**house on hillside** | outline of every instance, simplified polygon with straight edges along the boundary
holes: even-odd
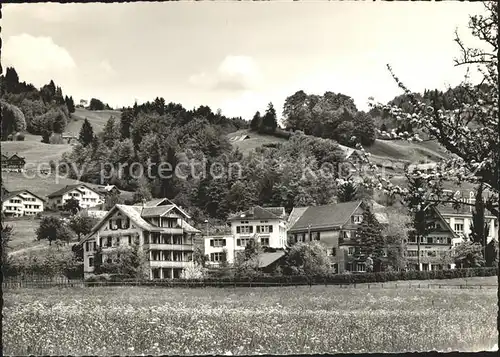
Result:
[[[331,265],[335,272],[342,273],[346,271],[361,272],[366,270],[364,261],[357,261],[354,257],[355,250],[357,245],[354,239],[358,226],[362,221],[363,215],[365,208],[361,201],[354,201],[327,205],[303,207],[294,208],[290,214],[288,222],[288,243],[291,245],[301,242],[318,241],[324,246],[330,259]],[[380,207],[384,207],[371,202],[370,206],[377,220],[382,224],[387,223],[387,218]]]
[[[255,206],[244,212],[229,217],[230,231],[225,234],[205,236],[204,241],[205,254],[210,258],[208,264],[217,266],[223,261],[233,264],[238,253],[243,252],[248,242],[252,239],[256,239],[262,247],[267,247],[275,249],[283,249],[287,246],[286,231],[286,215],[284,207],[265,207]]]
[[[104,203],[104,196],[88,186],[84,184],[77,184],[73,185],[68,185],[48,195],[48,204],[51,209],[57,210],[61,210],[66,202],[71,199],[76,199],[79,203],[80,207],[84,209],[101,205]]]
[[[83,247],[84,255],[84,273],[86,277],[94,272],[94,261],[96,252],[99,246],[102,250],[102,260],[112,262],[107,254],[119,247],[128,247],[136,244],[142,252],[146,253],[148,274],[150,279],[156,279],[179,278],[183,270],[193,265],[194,237],[201,232],[189,224],[190,217],[183,209],[166,199],[148,201],[140,205],[115,205],[80,243]]]
[[[1,161],[1,167],[2,171],[13,172],[23,172],[26,162],[25,158],[20,156],[16,154],[9,156],[5,154],[2,154]]]
[[[43,212],[45,200],[41,197],[27,190],[17,190],[2,195],[2,213],[7,217],[35,216],[38,213]]]
[[[431,230],[429,234],[425,237],[420,237],[420,248],[417,239],[414,235],[410,235],[409,239],[406,246],[406,256],[409,268],[417,270],[434,270],[451,269],[456,266],[449,258],[451,252],[455,241],[459,237],[450,226],[438,209],[431,208],[430,220],[428,224]],[[420,249],[420,264],[418,257]]]
[[[118,194],[118,195],[122,192],[114,185],[101,185],[96,187],[96,191],[102,195],[107,196],[105,195]]]

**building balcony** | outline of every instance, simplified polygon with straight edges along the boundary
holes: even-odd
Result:
[[[194,264],[192,261],[164,261],[150,260],[149,263],[151,268],[185,268]]]
[[[170,244],[154,243],[150,243],[144,245],[146,249],[157,250],[165,250],[186,251],[193,251],[194,249],[194,245],[192,244]]]
[[[158,233],[170,235],[182,235],[184,232],[182,228],[178,227],[155,227],[152,231],[152,233]]]

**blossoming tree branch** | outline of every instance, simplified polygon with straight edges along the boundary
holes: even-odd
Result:
[[[449,158],[440,163],[430,172],[404,170],[407,180],[416,179],[425,182],[426,189],[421,189],[414,192],[392,183],[389,177],[383,177],[378,167],[370,161],[369,153],[365,152],[362,146],[358,144],[358,148],[369,167],[372,174],[364,178],[366,186],[380,189],[391,196],[400,196],[407,202],[418,200],[420,204],[414,205],[413,210],[418,211],[439,203],[451,203],[455,206],[475,204],[463,200],[458,191],[454,193],[443,190],[443,182],[452,182],[459,185],[466,181],[476,185],[478,193],[484,192],[485,196],[475,198],[484,200],[484,207],[497,216],[499,212],[499,168],[500,134],[498,104],[498,2],[484,3],[488,16],[479,15],[470,17],[469,26],[473,35],[485,44],[484,49],[467,48],[456,32],[455,40],[461,49],[461,57],[455,60],[455,66],[467,66],[467,72],[461,85],[452,91],[451,102],[452,109],[443,108],[438,100],[421,100],[405,86],[388,65],[389,71],[407,97],[413,108],[413,112],[409,113],[397,106],[385,105],[375,102],[370,97],[370,106],[382,110],[399,121],[410,122],[415,129],[413,134],[406,132],[395,134],[401,139],[416,141],[430,140],[436,140],[451,154]],[[483,78],[479,84],[472,84],[469,77],[469,66],[475,66]]]

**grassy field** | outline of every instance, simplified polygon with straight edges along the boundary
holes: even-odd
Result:
[[[41,143],[41,136],[30,135],[26,135],[25,141],[1,141],[1,149],[3,153],[13,154],[16,153],[25,158],[26,162],[30,164],[39,164],[43,163],[48,164],[50,160],[59,161],[64,152],[71,151],[72,146],[68,144],[51,144]]]
[[[93,111],[88,110],[80,108],[76,108],[75,111],[72,115],[73,120],[69,122],[67,126],[65,131],[73,134],[78,135],[85,118],[87,118],[92,126],[95,133],[101,132],[103,129],[108,119],[112,116],[117,120],[119,120],[121,115],[120,111],[113,110]]]
[[[16,251],[22,249],[29,248],[42,245],[45,246],[45,242],[35,241],[35,231],[39,226],[39,220],[33,219],[23,219],[21,220],[5,220],[2,224],[13,226],[13,233],[11,242],[8,244],[12,251]]]
[[[247,154],[253,150],[266,144],[284,142],[288,139],[275,137],[271,135],[266,135],[248,131],[249,130],[240,130],[229,134],[226,136],[230,139],[235,136],[248,135],[250,138],[242,141],[231,141],[232,144],[240,150],[243,154]]]
[[[271,353],[276,354],[366,352],[392,352],[433,350],[444,351],[454,350],[467,351],[490,350],[498,341],[496,326],[497,302],[496,290],[416,289],[362,289],[341,289],[333,287],[316,286],[312,287],[208,289],[174,289],[135,287],[111,287],[4,291],[3,349],[5,353],[14,355],[37,354],[107,355],[166,354],[248,354]]]

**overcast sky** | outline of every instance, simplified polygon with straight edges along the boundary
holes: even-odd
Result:
[[[340,92],[353,97],[359,109],[366,109],[369,95],[384,102],[401,93],[385,66],[389,62],[397,74],[413,91],[428,88],[446,88],[447,84],[456,85],[463,77],[464,69],[453,68],[453,58],[459,55],[459,48],[453,41],[455,27],[466,40],[471,40],[467,25],[469,15],[483,12],[482,4],[470,2],[332,2],[204,2],[85,4],[3,4],[2,42],[3,68],[14,65],[22,81],[40,86],[52,80],[77,101],[97,97],[115,107],[151,100],[162,95],[167,102],[179,102],[188,108],[208,104],[214,111],[220,107],[225,115],[250,117],[258,110],[263,111],[271,100],[280,113],[286,97],[301,89],[309,93],[322,94],[326,91]]]

